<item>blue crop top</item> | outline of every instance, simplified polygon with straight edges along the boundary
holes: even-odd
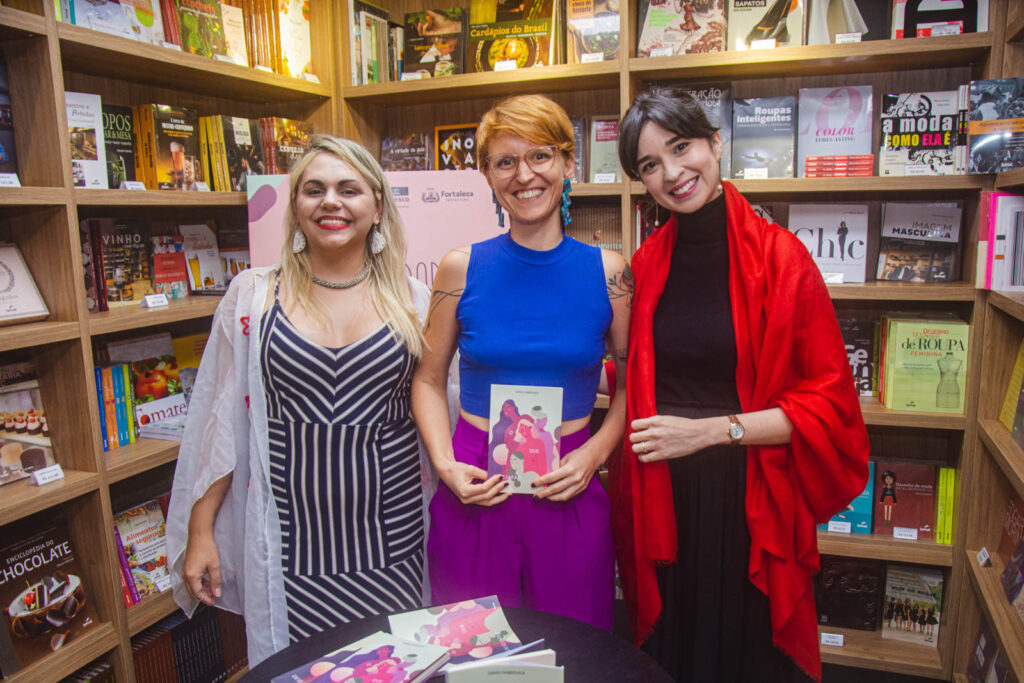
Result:
[[[460,360],[461,406],[468,414],[489,417],[491,384],[554,386],[563,387],[563,421],[587,416],[592,411],[599,381],[606,336],[612,317],[600,250],[565,236],[557,247],[548,251],[535,251],[517,244],[506,234],[473,245],[467,270],[466,285],[457,308]]]

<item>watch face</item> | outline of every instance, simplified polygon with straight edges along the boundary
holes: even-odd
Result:
[[[744,430],[743,425],[736,423],[730,425],[729,432],[731,438],[736,439],[740,439],[744,434]]]

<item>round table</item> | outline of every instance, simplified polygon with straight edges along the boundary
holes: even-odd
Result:
[[[647,683],[671,682],[672,678],[648,655],[628,641],[603,630],[569,618],[530,609],[502,606],[503,610],[512,629],[524,644],[543,637],[544,647],[556,650],[556,663],[565,668],[565,681],[584,683],[639,681]],[[241,680],[246,683],[265,681],[294,669],[325,654],[377,631],[389,631],[386,616],[375,616],[338,626],[293,644],[270,657],[249,671]],[[443,680],[440,674],[432,680]]]

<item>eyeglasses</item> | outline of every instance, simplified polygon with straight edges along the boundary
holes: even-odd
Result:
[[[493,175],[499,178],[509,178],[517,173],[520,163],[520,159],[524,160],[529,168],[535,173],[541,173],[546,171],[551,167],[559,149],[556,145],[536,146],[521,156],[516,154],[502,154],[490,155],[485,158],[486,167]]]

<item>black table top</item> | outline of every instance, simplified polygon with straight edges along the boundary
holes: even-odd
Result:
[[[565,682],[588,683],[642,681],[646,683],[673,681],[651,657],[628,641],[605,631],[569,618],[524,608],[502,607],[510,626],[524,644],[543,637],[544,647],[556,650],[556,663],[565,668]],[[277,653],[250,670],[241,680],[245,683],[267,681],[354,641],[378,631],[389,631],[386,616],[375,616],[345,624],[314,635]],[[440,675],[430,680],[444,680]]]

